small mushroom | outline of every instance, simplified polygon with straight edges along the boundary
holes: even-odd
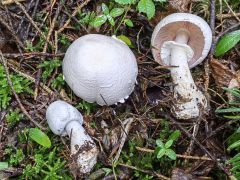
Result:
[[[208,24],[201,18],[195,15],[187,13],[175,13],[168,16],[161,20],[155,28],[151,38],[152,51],[155,61],[163,65],[171,66],[170,71],[174,86],[174,104],[172,110],[176,118],[183,119],[197,118],[200,114],[200,109],[206,110],[207,104],[206,97],[198,89],[195,84],[191,75],[190,69],[202,62],[207,55],[210,49],[212,41],[212,33],[210,28]]]
[[[84,100],[90,102],[95,102],[101,105],[111,105],[119,102],[123,103],[125,98],[126,100],[134,89],[138,71],[136,58],[128,46],[124,43],[114,38],[98,34],[90,34],[81,37],[72,43],[66,53],[63,62],[63,73],[66,81],[75,94]]]
[[[83,174],[89,173],[97,161],[98,150],[96,145],[90,136],[86,132],[82,126],[83,122],[83,118],[80,112],[75,108],[71,105],[63,101],[58,100],[52,103],[47,109],[46,113],[46,117],[48,124],[50,128],[54,134],[63,136],[68,135],[71,139],[71,154],[76,162],[79,167],[79,172]],[[76,155],[76,160],[75,158]]]

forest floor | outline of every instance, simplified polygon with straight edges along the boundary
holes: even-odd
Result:
[[[175,179],[236,179],[240,178],[239,157],[240,132],[239,127],[239,103],[240,93],[238,89],[232,90],[229,85],[232,79],[239,80],[240,58],[240,46],[236,44],[240,39],[240,33],[233,35],[222,43],[227,52],[221,53],[221,45],[217,45],[219,40],[240,27],[240,2],[236,0],[221,1],[209,0],[196,1],[182,0],[119,0],[102,1],[92,0],[53,0],[49,1],[45,0],[1,0],[0,5],[0,130],[0,179],[106,179]],[[86,102],[74,95],[64,80],[61,66],[66,50],[73,41],[82,36],[91,33],[103,34],[110,36],[115,35],[126,42],[136,56],[138,65],[138,73],[137,82],[134,91],[125,103],[109,106],[101,106]],[[200,118],[188,120],[180,120],[175,118],[171,112],[173,101],[173,86],[168,68],[161,65],[154,61],[151,50],[151,38],[154,28],[161,19],[175,12],[185,12],[195,14],[206,20],[212,29],[213,41],[210,53],[202,63],[191,70],[195,83],[207,98],[209,106],[207,112],[202,112]],[[54,135],[49,128],[45,116],[47,107],[54,101],[60,99],[66,101],[78,109],[84,115],[84,127],[88,133],[94,140],[100,151],[96,165],[90,174],[86,175],[79,174],[70,153],[70,141],[68,137],[62,137]],[[120,8],[119,14],[107,20],[102,19],[104,15],[103,3],[110,10]],[[160,142],[167,143],[170,139],[172,143],[168,148],[173,154],[160,157],[159,152],[161,148]],[[49,146],[37,137],[39,134],[51,142]],[[140,3],[146,6],[141,10]]]

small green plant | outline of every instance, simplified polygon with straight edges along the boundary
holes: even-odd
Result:
[[[218,57],[223,55],[235,46],[240,40],[240,30],[235,30],[237,31],[234,31],[223,36],[217,44],[216,47],[215,52],[215,56],[217,56]]]
[[[102,25],[107,21],[112,25],[110,26],[115,26],[115,22],[114,18],[121,16],[124,12],[125,11],[124,8],[114,8],[110,10],[110,9],[106,4],[102,3],[102,8],[103,14],[98,16],[94,19],[93,25],[94,27],[98,27]]]
[[[61,65],[61,64],[60,60],[56,58],[56,59],[51,60],[47,60],[42,63],[38,66],[38,68],[42,68],[44,69],[42,75],[43,80],[46,81],[48,77],[49,78],[50,77],[55,68],[60,67]]]
[[[2,108],[6,108],[9,104],[11,100],[12,94],[12,92],[7,80],[7,77],[3,66],[1,64],[0,67],[0,82],[1,86],[0,91],[0,109]],[[33,94],[33,91],[29,87],[31,83],[28,79],[22,77],[22,76],[10,74],[10,78],[13,84],[13,87],[16,93],[22,93],[22,92],[26,93]]]
[[[47,153],[47,155],[42,152],[43,153],[38,153],[34,155],[34,163],[32,164],[27,164],[23,171],[23,175],[22,175],[21,179],[26,179],[30,180],[35,179],[40,179],[44,178],[44,180],[50,180],[55,179],[53,180],[65,179],[67,180],[71,178],[65,174],[64,173],[64,167],[66,163],[67,162],[61,159],[56,157],[56,152],[57,148],[55,148],[49,153]],[[41,150],[45,151],[44,149]]]
[[[234,176],[234,178],[239,179],[240,179],[240,136],[240,129],[239,125],[238,120],[240,120],[240,106],[239,108],[240,102],[239,103],[240,94],[240,90],[235,88],[231,89],[227,88],[222,88],[226,91],[235,97],[236,101],[232,102],[228,102],[228,105],[231,107],[226,108],[218,109],[215,111],[216,113],[225,114],[224,117],[228,119],[236,120],[237,128],[233,128],[235,129],[233,134],[229,137],[228,137],[227,141],[228,147],[227,149],[229,152],[235,149],[236,155],[229,159],[231,160],[227,161],[227,164],[229,164],[232,166],[230,171]]]
[[[9,127],[12,127],[23,118],[23,114],[21,112],[20,114],[20,109],[16,108],[18,109],[13,110],[11,109],[6,116],[6,122],[7,122]]]
[[[156,150],[157,158],[160,159],[165,155],[166,156],[173,160],[176,160],[176,153],[171,148],[174,142],[180,135],[180,131],[177,130],[173,132],[168,139],[168,141],[164,144],[161,139],[157,139],[156,142],[157,147]]]
[[[13,166],[17,166],[18,165],[24,160],[25,156],[23,153],[22,149],[18,149],[14,150],[14,149],[10,147],[5,149],[5,153],[9,156],[9,165]]]
[[[83,110],[86,110],[88,116],[96,107],[96,104],[92,103],[89,103],[83,100],[81,100],[83,101],[79,103],[76,107],[77,108],[79,108]]]
[[[63,75],[64,74],[60,73],[58,75],[53,81],[51,85],[52,87],[58,90],[62,89],[62,88],[65,84],[64,77],[63,79]]]
[[[136,5],[137,3],[137,8],[140,13],[143,13],[147,15],[148,19],[152,19],[150,18],[154,17],[155,13],[155,3],[164,3],[168,1],[165,0],[116,0],[114,1],[122,5]]]

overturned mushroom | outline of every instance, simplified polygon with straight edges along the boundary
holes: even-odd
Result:
[[[98,150],[96,145],[89,135],[86,132],[82,126],[83,122],[83,118],[80,112],[75,108],[69,104],[63,101],[55,101],[49,106],[46,112],[46,118],[50,128],[54,134],[63,136],[68,135],[71,139],[71,153],[73,156],[76,155],[76,162],[79,167],[79,172],[83,174],[89,173],[97,161]]]
[[[90,34],[81,37],[72,43],[72,44],[67,51],[63,61],[63,73],[66,81],[76,95],[89,102],[95,102],[101,105],[111,105],[119,102],[123,103],[125,98],[126,100],[134,89],[138,70],[135,56],[127,45],[122,42],[111,37],[97,34]]]
[[[175,13],[168,16],[161,20],[154,30],[151,41],[152,48],[152,52],[155,60],[156,61],[163,65],[172,66],[170,70],[172,79],[174,84],[174,104],[172,110],[176,117],[180,119],[186,119],[195,118],[200,115],[200,109],[207,109],[207,102],[205,96],[199,91],[194,82],[189,69],[197,65],[202,62],[207,55],[210,49],[212,40],[212,35],[211,30],[208,24],[201,18],[195,15],[186,13]]]

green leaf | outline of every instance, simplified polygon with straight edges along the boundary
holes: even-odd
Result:
[[[114,18],[120,16],[124,13],[124,9],[122,8],[115,8],[111,10],[110,15]]]
[[[8,162],[0,162],[0,170],[7,169],[9,167]]]
[[[51,147],[51,142],[48,136],[43,132],[40,129],[36,128],[30,128],[29,133],[30,138],[39,144],[43,146],[48,148]]]
[[[113,17],[112,18],[109,14],[107,17],[107,18],[109,22],[113,27],[115,24]]]
[[[171,149],[166,149],[166,152],[165,153],[170,159],[175,160],[176,160],[176,153]]]
[[[215,110],[216,113],[227,113],[240,112],[240,108],[237,108],[233,107],[234,108],[219,109]]]
[[[150,19],[155,15],[155,6],[152,0],[140,0],[138,4],[138,8],[139,12],[142,12],[146,14],[149,20]]]
[[[109,13],[109,9],[106,4],[102,3],[102,10],[105,15],[108,15]]]
[[[98,27],[105,23],[107,20],[107,16],[103,15],[99,15],[101,16],[97,16],[94,20],[93,23],[92,23],[94,27]]]
[[[234,116],[223,116],[226,118],[234,120],[240,120],[240,116],[238,115]]]
[[[115,0],[115,2],[116,2],[123,5],[132,4],[133,4],[137,1],[135,0]]]
[[[239,140],[235,142],[228,147],[227,150],[230,151],[233,149],[234,149],[240,146],[240,140]]]
[[[231,88],[233,89],[223,87],[222,89],[223,89],[228,92],[229,92],[234,96],[240,98],[240,96],[239,89]]]
[[[157,139],[156,142],[157,146],[163,148],[164,148],[164,146],[163,142],[159,139]]]
[[[165,143],[165,148],[170,148],[172,146],[173,142],[173,140],[170,140]]]
[[[132,21],[129,19],[125,19],[124,21],[127,26],[132,27],[134,26]]]
[[[130,39],[124,35],[121,35],[116,37],[121,40],[129,46],[132,47],[132,43]]]
[[[236,30],[236,31],[229,33],[222,37],[218,43],[217,43],[215,52],[215,56],[218,56],[216,57],[223,55],[237,44],[240,40],[240,30]]]
[[[157,154],[157,157],[159,160],[162,156],[163,158],[163,156],[165,153],[165,149],[161,149]]]
[[[181,133],[179,130],[175,130],[170,136],[168,139],[169,140],[173,140],[174,142],[177,138],[178,140],[178,138],[181,134]]]

